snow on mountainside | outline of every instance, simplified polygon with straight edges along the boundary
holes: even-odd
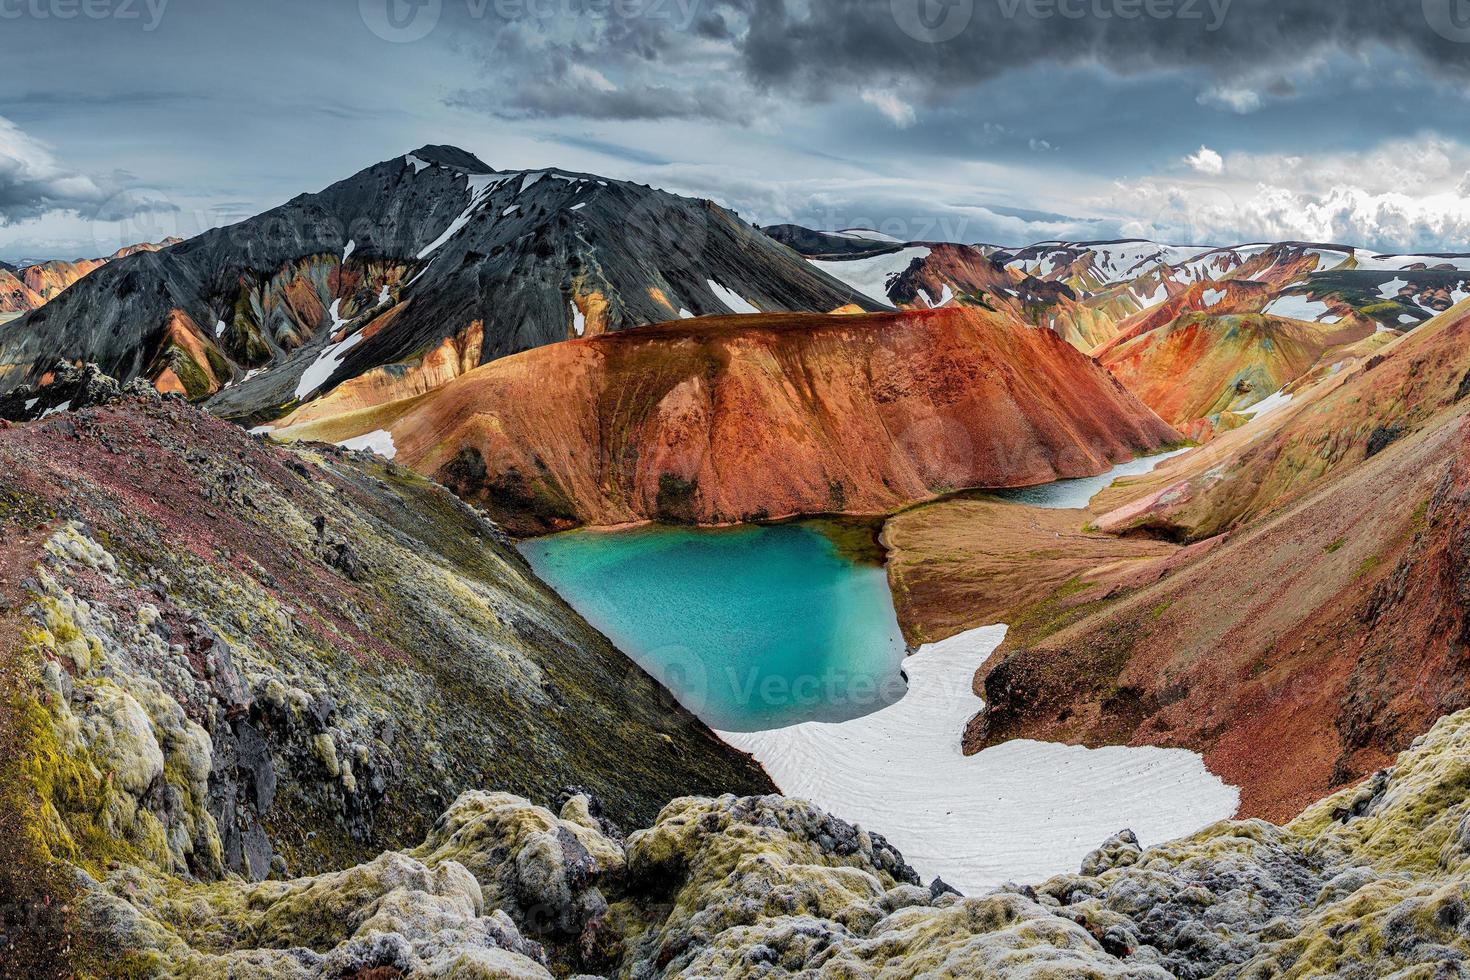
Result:
[[[375,400],[429,389],[488,360],[558,341],[678,318],[753,310],[823,312],[854,304],[869,310],[882,305],[835,280],[713,202],[683,198],[642,185],[562,170],[498,171],[455,147],[429,146],[368,168],[348,179],[233,226],[213,230],[162,252],[120,258],[0,334],[0,391],[43,376],[59,361],[91,361],[123,380],[141,376],[193,398],[212,397],[211,407],[229,417],[264,420],[291,409],[298,400],[361,381],[342,398]]]

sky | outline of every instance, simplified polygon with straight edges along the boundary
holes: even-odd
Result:
[[[559,166],[711,198],[761,225],[792,221],[816,228],[872,227],[904,239],[1019,244],[1141,236],[1175,244],[1226,244],[1287,239],[1360,245],[1385,251],[1470,251],[1470,0],[415,0],[0,0],[0,52],[8,81],[0,95],[0,259],[102,256],[127,243],[194,234],[259,212],[429,142],[461,145],[500,170]]]

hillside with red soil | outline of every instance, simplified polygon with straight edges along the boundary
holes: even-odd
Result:
[[[1470,541],[1470,387],[1466,313],[1451,311],[1351,370],[1330,375],[1283,408],[1093,502],[1096,528],[1199,542],[1166,556],[1085,576],[1026,608],[1010,610],[1013,633],[982,675],[988,710],[973,722],[966,741],[971,750],[1016,736],[1097,744],[1173,745],[1202,751],[1212,771],[1242,788],[1242,813],[1276,819],[1386,763],[1439,716],[1470,704],[1470,658],[1466,658],[1466,541]]]
[[[519,530],[542,530],[579,524],[608,525],[648,519],[709,524],[827,512],[877,514],[967,487],[1016,487],[1100,473],[1118,462],[1174,442],[1180,437],[1103,370],[1050,331],[1029,328],[1010,317],[972,307],[931,311],[847,316],[787,315],[705,318],[572,341],[487,364],[424,396],[284,430],[287,437],[342,440],[386,429],[400,461],[435,477]]]
[[[1330,352],[1358,342],[1374,333],[1374,326],[1354,318],[1337,324],[1318,324],[1261,314],[1223,315],[1187,313],[1163,325],[1104,345],[1095,355],[1104,366],[1170,424],[1183,429],[1225,413],[1246,410],[1308,372]]]

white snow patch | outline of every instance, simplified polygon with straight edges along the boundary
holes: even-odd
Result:
[[[417,258],[422,260],[452,238],[468,223],[474,214],[489,196],[489,193],[501,180],[491,175],[465,175],[470,199],[466,208],[437,239],[418,253]]]
[[[569,210],[574,211],[580,210],[586,206],[587,202],[581,202],[571,206]]]
[[[690,319],[695,318],[695,314],[685,308],[681,307],[678,312],[681,319]]]
[[[44,411],[39,419],[44,419],[51,415],[69,410],[71,406],[70,399]]]
[[[1016,739],[966,758],[960,742],[967,722],[983,706],[972,690],[974,674],[1004,638],[1006,627],[992,625],[923,647],[903,664],[910,688],[900,702],[861,718],[836,724],[812,722],[774,731],[720,734],[730,745],[753,754],[785,794],[807,799],[838,816],[883,833],[925,877],[938,874],[969,895],[1010,880],[1039,881],[1057,873],[1075,871],[1086,854],[1122,828],[1131,828],[1145,846],[1176,838],[1234,814],[1240,794],[1209,771],[1196,753],[1180,749],[1114,747],[1095,749]]]
[[[953,291],[948,283],[943,283],[940,297],[936,300],[932,294],[927,289],[921,290],[930,308],[938,308],[943,306],[949,302],[953,297]]]
[[[372,451],[385,458],[391,460],[396,457],[396,448],[392,435],[386,430],[380,429],[336,443],[340,447],[356,451]]]
[[[572,315],[574,332],[577,337],[582,337],[585,332],[585,316],[574,301],[569,301]]]
[[[520,205],[511,205],[502,210],[501,215],[503,217],[507,216],[515,212],[519,209]]]
[[[1399,291],[1410,284],[1407,281],[1397,277],[1380,287],[1380,296],[1385,299],[1393,300],[1399,298]]]
[[[35,397],[27,400],[24,404],[24,410],[29,411],[40,401],[39,397]]]
[[[1401,271],[1415,265],[1421,265],[1428,269],[1444,266],[1450,267],[1458,271],[1470,271],[1470,256],[1459,255],[1446,257],[1423,255],[1373,255],[1365,251],[1358,251],[1355,256],[1359,269],[1374,271]]]
[[[379,294],[377,298],[377,305],[383,305],[391,302],[391,296],[388,284],[385,282],[382,286]]]
[[[1278,390],[1250,407],[1244,409],[1236,410],[1236,414],[1249,417],[1253,422],[1284,407],[1293,399],[1293,395]]]
[[[276,427],[270,424],[264,424],[252,428],[248,430],[248,434],[255,435],[267,434],[273,432]]]
[[[363,333],[359,331],[339,342],[327,346],[314,362],[306,368],[298,382],[295,393],[297,399],[306,398],[329,379],[349,351],[364,339]],[[334,335],[348,322],[341,318],[339,311],[341,299],[333,300],[330,315],[333,321],[329,334]]]
[[[218,320],[215,326],[215,333],[217,338],[223,336],[227,328],[227,324],[222,320]]]
[[[758,314],[762,312],[747,300],[728,288],[711,279],[707,279],[707,283],[718,299],[722,301],[734,314]]]
[[[1416,324],[1419,322],[1418,318],[1410,314],[1405,313],[1399,315],[1398,320],[1399,324]]]
[[[1206,308],[1213,307],[1228,295],[1228,291],[1221,289],[1206,289],[1202,295],[1203,302]]]
[[[1263,312],[1267,314],[1305,321],[1319,321],[1327,323],[1334,323],[1339,321],[1342,317],[1330,314],[1330,307],[1324,302],[1315,300],[1304,294],[1291,293],[1280,295],[1265,306]]]
[[[902,243],[902,239],[870,229],[847,229],[833,233],[837,236],[852,239],[882,242],[887,243]]]
[[[811,261],[812,265],[850,286],[863,295],[886,304],[894,302],[887,296],[890,282],[908,268],[915,259],[927,258],[931,253],[931,249],[920,246],[912,246],[892,253],[856,259]]]
[[[412,166],[416,174],[432,165],[413,154],[408,154],[405,158],[407,163]]]
[[[350,240],[343,249],[342,261],[344,264],[355,250],[356,246],[355,240]]]
[[[537,172],[539,173],[527,174],[522,178],[521,185],[517,193],[521,193],[540,180],[546,174]]]

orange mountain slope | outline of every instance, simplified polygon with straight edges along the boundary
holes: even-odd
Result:
[[[1152,531],[1174,538],[1200,540],[1284,507],[1328,477],[1412,433],[1443,424],[1446,413],[1457,413],[1470,387],[1466,369],[1470,369],[1470,304],[1461,304],[1360,361],[1334,372],[1312,372],[1306,380],[1321,378],[1314,384],[1301,386],[1285,406],[1244,427],[1223,435],[1177,465],[1143,479],[1137,492],[1112,497],[1098,523],[1103,529],[1118,532]]]
[[[1246,410],[1310,371],[1323,357],[1374,334],[1373,325],[1354,319],[1337,324],[1317,324],[1260,314],[1218,316],[1191,312],[1152,330],[1104,345],[1096,356],[1119,380],[1172,425],[1182,429],[1222,413]]]
[[[1002,313],[959,307],[932,311],[842,316],[799,314],[704,318],[563,343],[488,364],[418,398],[285,428],[285,436],[339,441],[385,429],[401,461],[442,481],[520,531],[654,519],[710,524],[823,512],[881,514],[967,486],[1013,487],[1099,473],[1118,461],[1179,441],[1179,436],[1103,370],[1050,331],[1031,329]]]
[[[1290,404],[1095,500],[1093,529],[1146,533],[1197,543],[1158,558],[1089,570],[1030,607],[1008,609],[1013,634],[982,675],[988,710],[970,726],[969,749],[1019,736],[1080,742],[1179,745],[1202,751],[1213,771],[1241,788],[1244,814],[1282,818],[1328,790],[1383,766],[1440,715],[1470,704],[1466,567],[1470,559],[1470,371],[1470,304],[1388,345],[1382,353],[1299,392]]]

